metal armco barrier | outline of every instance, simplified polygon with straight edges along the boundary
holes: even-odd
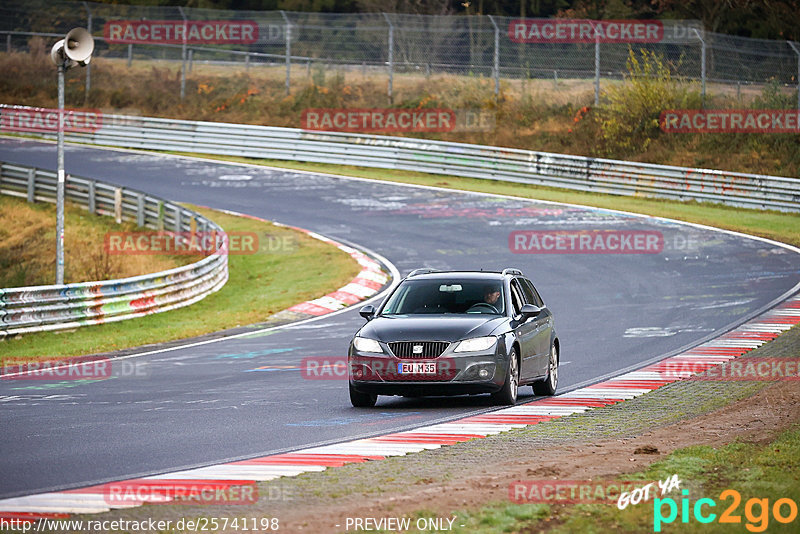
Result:
[[[45,331],[112,322],[170,310],[189,305],[220,289],[228,280],[228,258],[226,253],[215,252],[192,264],[165,271],[121,279],[93,282],[0,289],[0,337],[22,333]],[[118,221],[131,221],[149,229],[181,232],[219,232],[221,240],[224,233],[219,226],[195,212],[161,199],[137,191],[116,187],[99,181],[67,176],[65,199],[86,208],[92,213],[111,216]],[[56,176],[54,172],[0,162],[0,193],[25,198],[29,201],[55,202]]]
[[[742,207],[800,212],[800,179],[620,161],[507,148],[418,139],[360,134],[314,131],[299,129],[115,115],[103,115],[100,127],[93,132],[68,132],[65,137],[68,141],[120,147],[351,165],[389,169],[398,169],[613,194],[716,202]],[[34,113],[36,108],[0,105],[0,133],[6,123],[2,114],[18,115],[27,111]],[[53,138],[55,132],[36,134]]]

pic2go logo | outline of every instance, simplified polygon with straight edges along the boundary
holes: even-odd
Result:
[[[797,518],[798,512],[797,503],[789,498],[782,498],[775,500],[770,510],[770,501],[766,498],[751,498],[745,503],[744,514],[747,521],[745,528],[751,532],[762,532],[768,529],[770,514],[780,523],[787,524],[792,522]],[[706,524],[714,522],[718,515],[708,510],[718,505],[712,498],[701,498],[691,505],[688,497],[689,491],[683,489],[680,510],[682,523],[686,524],[690,522],[690,508],[696,522]],[[662,524],[672,524],[677,518],[678,514],[678,505],[673,498],[654,498],[654,516],[653,520],[654,532],[662,532]],[[741,524],[743,519],[736,512],[742,500],[739,492],[732,489],[726,489],[719,494],[720,501],[733,500],[719,517],[718,523]],[[664,516],[665,506],[668,510],[668,514]]]

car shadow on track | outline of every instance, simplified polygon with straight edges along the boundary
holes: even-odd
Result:
[[[496,405],[489,394],[476,395],[413,397],[387,396],[379,396],[377,406],[382,410],[430,409],[463,408],[500,408],[501,406]],[[531,393],[526,394],[520,391],[517,403],[519,405],[533,400],[537,397]]]

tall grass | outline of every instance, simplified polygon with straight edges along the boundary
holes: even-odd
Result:
[[[21,199],[0,195],[0,288],[55,284],[56,233],[55,228],[56,215],[54,206],[50,204],[30,204]],[[118,226],[112,218],[92,215],[77,207],[67,206],[65,214],[65,283],[93,281],[140,275],[169,269],[200,260],[195,256],[138,255],[109,255],[104,246],[105,232],[137,231],[135,225],[129,222]]]
[[[499,95],[495,96],[493,79],[477,75],[395,73],[393,107],[468,109],[493,113],[497,124],[495,130],[413,134],[408,136],[659,163],[800,177],[800,136],[787,134],[668,134],[658,130],[657,119],[662,109],[700,107],[699,87],[674,76],[675,67],[651,53],[630,51],[627,80],[602,80],[601,105],[594,107],[592,80],[519,79],[502,81]],[[285,68],[253,64],[247,71],[243,67],[195,64],[187,79],[185,100],[180,99],[180,63],[136,60],[129,68],[126,61],[100,58],[92,62],[92,89],[85,99],[83,69],[67,71],[67,106],[86,106],[110,112],[174,118],[291,127],[300,127],[302,110],[314,107],[351,108],[380,108],[388,106],[386,72],[320,66],[293,66],[291,95],[285,95]],[[0,103],[55,107],[56,103],[55,73],[41,43],[33,42],[30,53],[0,53]],[[706,107],[725,108],[758,107],[786,107],[796,101],[795,93],[773,83],[761,89],[747,87],[737,96],[709,84]]]

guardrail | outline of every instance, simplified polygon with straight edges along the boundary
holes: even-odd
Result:
[[[115,115],[104,115],[94,131],[68,132],[64,138],[70,141],[120,147],[339,164],[414,171],[528,184],[602,193],[716,202],[748,208],[800,211],[800,179],[630,162],[498,147],[409,138],[222,123]],[[19,125],[21,115],[42,113],[35,108],[0,105],[0,131],[8,130],[8,124]],[[54,138],[55,131],[39,135]]]
[[[220,227],[197,213],[172,203],[144,193],[107,184],[96,180],[67,176],[65,191],[66,199],[87,208],[90,213],[112,216],[118,221],[134,221],[138,226],[158,230],[181,232],[219,232],[218,242],[223,249],[191,264],[165,271],[121,279],[93,282],[0,289],[0,337],[22,333],[53,330],[118,321],[170,310],[191,304],[220,289],[228,279],[228,257],[224,251],[224,234]],[[0,162],[0,193],[25,198],[30,202],[40,201],[55,202],[56,173],[30,167]]]

